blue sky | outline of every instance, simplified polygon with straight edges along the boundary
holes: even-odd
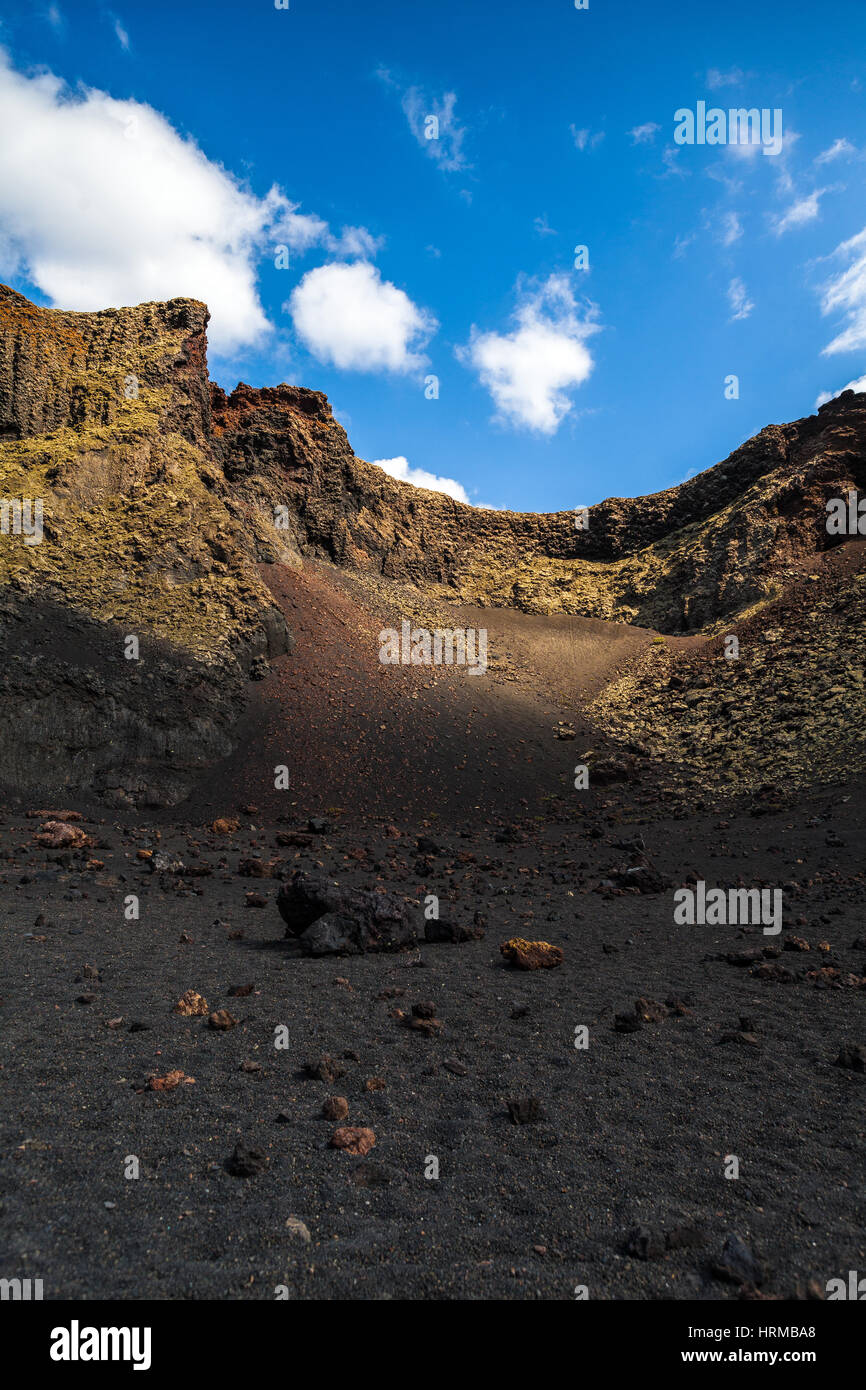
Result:
[[[28,4],[5,0],[0,9],[0,277],[42,303],[81,309],[189,294],[212,305],[212,374],[223,385],[291,382],[326,391],[359,456],[455,480],[475,503],[549,511],[658,490],[715,463],[764,425],[810,414],[819,396],[866,377],[866,9],[861,0],[769,0],[708,6],[590,0],[586,11],[567,0],[438,0],[435,5],[298,0],[278,11],[271,0]],[[777,156],[752,146],[675,144],[675,112],[707,107],[781,110],[783,147]],[[574,268],[576,246],[588,247],[589,270]],[[731,374],[739,379],[737,400],[724,387]]]

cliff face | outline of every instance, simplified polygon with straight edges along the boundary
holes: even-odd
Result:
[[[0,500],[44,509],[41,542],[16,534],[12,512],[0,537],[0,764],[4,781],[20,788],[60,793],[66,786],[123,804],[174,802],[186,794],[198,769],[230,751],[232,728],[242,707],[246,677],[256,658],[287,650],[289,635],[255,568],[254,548],[229,511],[226,482],[213,456],[204,306],[186,299],[94,314],[62,313],[38,308],[5,287],[0,287]]]
[[[611,498],[589,509],[586,528],[577,530],[574,513],[528,514],[471,508],[444,495],[408,487],[354,456],[323,395],[285,387],[260,392],[241,385],[230,397],[213,390],[213,423],[225,470],[237,493],[253,509],[283,503],[289,508],[292,542],[300,552],[329,557],[337,564],[440,590],[443,597],[540,613],[564,612],[637,624],[673,633],[694,631],[726,621],[779,594],[790,577],[833,542],[826,532],[825,500],[866,486],[866,397],[848,393],[797,424],[768,427],[718,465],[675,488],[635,499]]]
[[[476,509],[394,480],[355,456],[324,395],[290,386],[257,390],[241,385],[229,396],[207,380],[206,307],[190,299],[87,314],[44,310],[0,285],[0,531],[0,778],[34,794],[92,793],[118,805],[173,804],[186,796],[201,769],[229,753],[250,677],[292,646],[285,620],[259,576],[260,563],[298,565],[305,555],[418,588],[431,599],[609,619],[674,633],[717,630],[775,600],[836,541],[826,533],[824,501],[866,486],[866,396],[845,395],[795,425],[770,426],[720,464],[675,488],[639,499],[610,499],[592,508],[582,530],[571,513],[527,514]],[[28,502],[44,507],[42,538],[16,533],[13,509]]]

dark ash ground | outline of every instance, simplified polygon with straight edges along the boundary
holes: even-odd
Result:
[[[31,839],[40,822],[7,805],[1,824],[3,1087],[0,1276],[43,1278],[46,1298],[273,1299],[278,1285],[298,1299],[571,1299],[582,1284],[592,1299],[719,1299],[755,1296],[755,1280],[718,1277],[725,1238],[735,1232],[760,1262],[761,1296],[810,1297],[830,1279],[864,1268],[864,1075],[836,1064],[841,1047],[866,1042],[866,990],[848,978],[866,976],[862,862],[864,783],[816,791],[769,810],[759,797],[731,812],[676,817],[626,788],[593,793],[575,815],[574,796],[540,817],[488,813],[443,825],[331,816],[331,829],[301,848],[277,844],[276,833],[305,828],[306,807],[267,821],[247,812],[233,836],[149,821],[84,820],[99,848],[57,863]],[[245,856],[277,861],[275,873],[320,866],[342,881],[441,898],[441,917],[468,925],[477,910],[487,922],[484,940],[378,956],[309,960],[284,940],[274,881],[236,873]],[[629,863],[638,833],[656,867],[678,885],[690,873],[711,882],[785,887],[785,931],[777,938],[735,928],[674,927],[671,890],[650,894],[595,892],[610,871]],[[813,948],[779,955],[792,980],[764,980],[716,956],[752,946],[780,946],[793,933]],[[363,1159],[327,1147],[335,1125],[320,1116],[324,1099],[346,1096],[350,1123],[373,1128],[377,1146]],[[524,974],[504,967],[498,944],[516,934],[562,946],[561,968]],[[680,1000],[687,1008],[627,1034],[612,1026],[640,998]],[[172,1011],[188,988],[241,1021],[227,1033]],[[429,1038],[402,1027],[394,1011],[433,1000],[443,1033]],[[630,1231],[647,1227],[652,1251],[678,1227],[689,1244],[644,1259],[627,1251]],[[223,1166],[238,1142],[267,1156],[264,1172],[238,1178]],[[208,875],[150,873],[138,850],[164,850]],[[164,1094],[141,1090],[146,1076],[180,1068],[196,1080]],[[335,1083],[308,1078],[302,1069],[326,1053],[346,1069]],[[535,1096],[546,1118],[514,1125],[505,1102]],[[746,1017],[757,1042],[722,1042]],[[123,920],[126,894],[141,896],[141,921]],[[739,1156],[740,1180],[724,1179],[724,1156]],[[589,1050],[574,1050],[574,1028],[589,1026]],[[141,1178],[124,1179],[126,1155],[139,1157]],[[291,1215],[306,1223],[310,1244],[286,1227]],[[274,1050],[274,1028],[288,1027],[289,1050]],[[416,836],[432,837],[440,853],[418,854]],[[440,1159],[439,1181],[424,1178],[428,1154]],[[230,998],[230,987],[249,984],[252,994]]]

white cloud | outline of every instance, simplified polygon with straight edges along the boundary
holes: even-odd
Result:
[[[682,151],[682,147],[669,145],[664,148],[662,157],[666,172],[660,177],[674,176],[685,177],[689,175],[689,171],[680,165],[679,160]]]
[[[457,97],[453,91],[444,92],[441,97],[431,96],[418,86],[402,87],[386,69],[378,72],[379,79],[399,93],[402,109],[413,134],[420,147],[446,172],[457,172],[469,167],[463,148],[466,132],[457,119],[455,111]]]
[[[276,186],[263,198],[255,197],[221,166],[209,160],[192,139],[184,138],[151,106],[88,89],[72,94],[49,72],[29,78],[13,70],[7,54],[0,49],[0,129],[15,132],[15,139],[0,139],[0,275],[25,274],[57,306],[85,311],[184,296],[205,300],[211,311],[210,339],[216,353],[228,353],[255,342],[271,331],[256,288],[256,268],[261,255],[284,243],[298,252],[331,240],[327,224],[315,216],[302,215]],[[360,242],[370,234],[350,227],[342,234]]]
[[[129,51],[130,47],[130,41],[129,34],[120,20],[115,15],[110,15],[116,37],[121,47],[125,51]]]
[[[600,132],[592,133],[588,128],[579,129],[572,123],[570,126],[570,131],[576,147],[582,151],[588,148],[593,149],[597,147],[604,139],[604,132]]]
[[[534,227],[537,234],[543,236],[558,235],[555,229],[549,226],[546,214],[534,218]]]
[[[840,244],[832,254],[837,258],[848,262],[847,268],[832,277],[824,286],[821,307],[824,314],[845,313],[849,320],[848,327],[834,338],[822,351],[827,355],[866,348],[866,227],[860,233]]]
[[[749,317],[754,307],[753,302],[749,300],[744,282],[739,278],[733,278],[730,283],[728,289],[728,299],[732,312],[730,321],[742,320]]]
[[[723,246],[729,246],[736,242],[742,235],[742,228],[738,214],[734,211],[729,211],[724,214],[722,221],[721,238]]]
[[[399,456],[395,458],[375,460],[373,465],[381,468],[391,477],[417,487],[444,493],[458,501],[470,505],[469,498],[463,486],[456,480],[435,475],[423,469],[412,467],[404,456]]]
[[[856,147],[844,138],[837,138],[830,147],[819,154],[814,162],[819,165],[828,163],[840,157],[849,157],[857,154]]]
[[[816,409],[829,401],[838,397],[845,391],[851,390],[857,393],[862,393],[866,392],[866,375],[850,381],[844,386],[835,391],[829,392],[822,392],[817,398],[815,404]]]
[[[329,251],[340,257],[366,260],[373,259],[383,245],[386,238],[373,236],[365,227],[348,226],[343,228],[340,236],[327,235],[325,240]]]
[[[385,241],[385,237],[376,237],[363,227],[345,226],[339,236],[332,234],[327,222],[312,214],[302,214],[298,212],[298,205],[285,202],[284,209],[271,229],[271,236],[275,243],[284,244],[291,250],[303,255],[313,247],[324,246],[331,254],[344,258],[372,259],[378,253]]]
[[[651,142],[656,134],[661,128],[659,124],[652,122],[648,122],[632,128],[629,133],[632,139],[632,144],[639,144]]]
[[[332,363],[343,370],[407,372],[418,369],[426,360],[420,352],[438,325],[432,316],[415,305],[405,292],[390,282],[382,280],[378,269],[366,262],[350,264],[335,262],[309,270],[296,287],[286,308],[290,310],[298,337],[318,360]]]
[[[713,67],[707,72],[706,81],[709,89],[716,90],[724,86],[737,85],[742,83],[744,75],[742,70],[736,67],[726,72]]]
[[[302,255],[315,246],[329,243],[329,230],[327,222],[312,214],[302,214],[298,212],[298,204],[285,203],[281,208],[277,217],[272,226],[270,234],[274,244],[285,244],[290,250]]]
[[[584,340],[598,329],[592,321],[594,310],[580,316],[567,275],[553,275],[538,289],[524,294],[514,314],[516,326],[510,334],[483,333],[473,326],[469,344],[457,350],[458,359],[474,368],[495,402],[499,418],[511,424],[552,435],[572,406],[567,391],[588,379],[594,364]]]
[[[52,3],[48,7],[45,13],[45,18],[53,30],[59,35],[65,31],[65,19],[58,5]]]
[[[802,226],[816,219],[820,212],[820,198],[830,190],[826,189],[815,189],[810,195],[795,202],[782,214],[772,219],[771,225],[774,232],[778,236],[793,228]]]

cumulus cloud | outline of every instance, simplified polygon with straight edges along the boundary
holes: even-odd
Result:
[[[458,501],[469,504],[469,498],[463,486],[458,481],[445,477],[440,477],[423,469],[412,467],[404,456],[400,456],[390,459],[373,460],[375,466],[382,468],[389,476],[417,487],[444,493]]]
[[[459,360],[474,369],[496,404],[498,419],[551,436],[573,405],[567,391],[585,382],[595,365],[584,341],[597,330],[592,309],[579,313],[567,274],[553,274],[537,289],[524,292],[513,316],[516,325],[510,333],[482,332],[473,326],[469,344],[456,350]]]
[[[446,172],[458,172],[469,167],[463,148],[466,134],[456,115],[457,94],[450,90],[438,97],[428,94],[419,86],[402,87],[387,70],[381,69],[378,74],[381,81],[399,94],[401,106],[412,133],[420,147]]]
[[[728,299],[732,312],[730,321],[743,320],[749,317],[754,307],[753,302],[749,299],[744,282],[739,278],[733,278],[730,283],[728,289]]]
[[[827,355],[861,349],[866,345],[866,227],[860,233],[840,244],[832,254],[838,261],[847,263],[844,269],[832,276],[823,288],[821,306],[823,314],[840,313],[847,315],[849,325],[822,350]]]
[[[331,363],[342,369],[370,372],[381,371],[404,373],[418,369],[426,362],[421,350],[439,325],[429,313],[415,305],[406,293],[389,281],[383,281],[377,268],[367,262],[333,262],[308,271],[294,290],[287,306],[298,337],[318,360]]]
[[[862,393],[866,392],[866,375],[850,381],[844,386],[835,391],[829,392],[822,392],[817,398],[815,404],[816,409],[827,402],[838,397],[844,392],[850,390],[856,393]]]
[[[820,212],[820,199],[829,189],[815,189],[811,194],[794,203],[782,214],[772,220],[772,228],[777,236],[783,234],[790,229],[802,226],[816,219]]]
[[[28,77],[14,70],[6,53],[0,49],[0,129],[15,132],[15,139],[0,139],[0,275],[25,274],[57,307],[91,310],[188,295],[208,302],[212,315],[210,338],[216,353],[227,353],[254,343],[270,330],[256,287],[256,266],[262,254],[280,243],[300,252],[331,237],[326,222],[300,212],[276,186],[263,198],[255,197],[221,166],[209,160],[192,139],[182,137],[161,114],[149,106],[88,88],[72,93],[50,72]],[[364,229],[345,229],[355,237]]]

